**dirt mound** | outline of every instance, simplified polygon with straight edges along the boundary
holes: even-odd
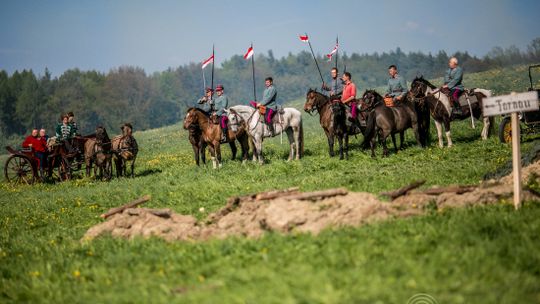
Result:
[[[156,236],[169,241],[204,240],[212,238],[225,238],[231,236],[259,237],[269,230],[282,233],[305,232],[316,234],[324,229],[348,226],[356,226],[375,221],[422,214],[431,208],[439,209],[495,203],[506,199],[511,200],[513,193],[511,176],[506,176],[498,181],[490,180],[478,186],[432,188],[425,190],[412,190],[390,202],[379,199],[376,195],[363,192],[348,192],[342,188],[309,193],[300,193],[295,189],[273,191],[230,199],[225,207],[209,216],[203,221],[197,221],[195,217],[175,213],[169,209],[130,208],[109,217],[107,221],[90,228],[84,236],[82,240],[90,240],[103,234],[126,238]],[[540,168],[540,160],[523,169],[523,178],[525,182],[535,179],[539,182]],[[524,189],[524,200],[539,200],[538,193]]]

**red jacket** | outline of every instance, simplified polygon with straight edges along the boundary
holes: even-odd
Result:
[[[36,152],[46,152],[47,150],[47,146],[46,142],[44,138],[39,138],[31,136],[28,136],[24,141],[22,145],[23,148],[27,148],[30,147],[30,143],[32,145],[32,149]]]

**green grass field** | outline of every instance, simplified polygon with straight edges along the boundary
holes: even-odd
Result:
[[[296,186],[305,191],[342,186],[354,191],[378,192],[396,188],[417,179],[428,179],[426,186],[478,183],[484,175],[504,165],[510,159],[510,147],[499,143],[496,137],[480,141],[480,128],[472,130],[467,122],[452,124],[455,148],[415,148],[410,130],[407,135],[408,149],[384,158],[370,159],[368,151],[358,150],[362,138],[353,139],[349,162],[328,157],[326,141],[316,117],[305,116],[306,157],[298,162],[285,162],[289,149],[276,138],[265,142],[266,165],[262,166],[231,161],[229,147],[224,148],[224,167],[213,171],[210,164],[199,168],[195,166],[186,133],[179,125],[134,133],[141,147],[135,179],[114,179],[109,183],[82,178],[59,184],[39,184],[32,186],[13,186],[0,181],[0,302],[55,303],[170,303],[404,303],[416,293],[428,293],[441,303],[538,303],[540,297],[540,204],[528,201],[520,211],[515,211],[508,201],[492,206],[432,212],[421,217],[381,222],[360,227],[326,231],[317,236],[301,234],[287,235],[270,234],[258,240],[235,238],[198,243],[170,243],[157,239],[127,241],[105,237],[83,245],[79,240],[88,228],[102,221],[99,217],[102,212],[145,194],[152,194],[152,199],[144,207],[167,208],[201,218],[223,206],[228,196]],[[524,67],[473,74],[465,78],[468,84],[485,87],[482,83],[496,83],[495,92],[523,91],[527,86]],[[521,147],[525,153],[539,142],[536,137],[528,137]],[[0,156],[1,167],[6,156]]]

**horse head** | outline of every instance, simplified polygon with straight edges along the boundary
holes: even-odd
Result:
[[[198,126],[198,114],[199,110],[196,108],[193,107],[188,109],[183,123],[183,128],[187,130],[188,129]]]
[[[232,131],[236,133],[237,132],[244,121],[240,115],[233,109],[226,109],[225,112],[228,119],[228,124],[231,130]]]
[[[370,90],[366,90],[362,96],[361,100],[367,105],[371,107],[376,105],[377,104],[382,101],[383,98],[382,97],[379,93],[372,89],[368,89]]]
[[[306,96],[306,101],[304,105],[304,111],[308,113],[312,112],[324,104],[328,99],[326,96],[319,92],[310,88],[307,93]]]
[[[428,88],[432,89],[433,90],[437,88],[427,80],[423,78],[422,74],[420,77],[415,77],[411,84],[411,91],[414,96],[417,97],[425,96]]]

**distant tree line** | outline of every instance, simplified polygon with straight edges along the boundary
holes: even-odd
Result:
[[[16,71],[10,75],[4,69],[0,73],[0,139],[25,134],[33,127],[44,127],[52,131],[62,112],[74,111],[83,134],[91,133],[97,125],[104,125],[115,134],[121,122],[131,122],[137,130],[152,128],[178,123],[187,108],[194,105],[203,92],[201,64],[192,63],[149,75],[142,68],[126,66],[113,69],[106,73],[73,69],[68,70],[58,77],[52,77],[47,68],[42,75],[37,75],[31,70]],[[405,53],[399,47],[394,51],[369,54],[340,54],[339,68],[341,73],[345,67],[353,76],[353,80],[362,90],[383,85],[387,82],[387,66],[395,63],[408,81],[420,74],[428,78],[441,77],[446,70],[448,58],[453,55],[457,56],[467,73],[477,72],[510,65],[540,62],[540,38],[535,38],[524,51],[514,46],[506,48],[495,47],[485,57],[479,58],[466,52],[451,54],[441,51],[435,54],[418,52]],[[310,53],[305,51],[276,59],[271,51],[255,56],[257,88],[257,96],[261,97],[265,76],[272,76],[278,89],[278,99],[282,102],[302,97],[310,87],[317,88],[322,84]],[[233,104],[246,103],[253,98],[250,63],[238,54],[222,63],[221,67],[216,66],[214,84],[222,83]],[[320,55],[318,59],[325,78],[329,77],[328,71],[334,64]],[[210,67],[206,67],[206,81],[210,83]]]

